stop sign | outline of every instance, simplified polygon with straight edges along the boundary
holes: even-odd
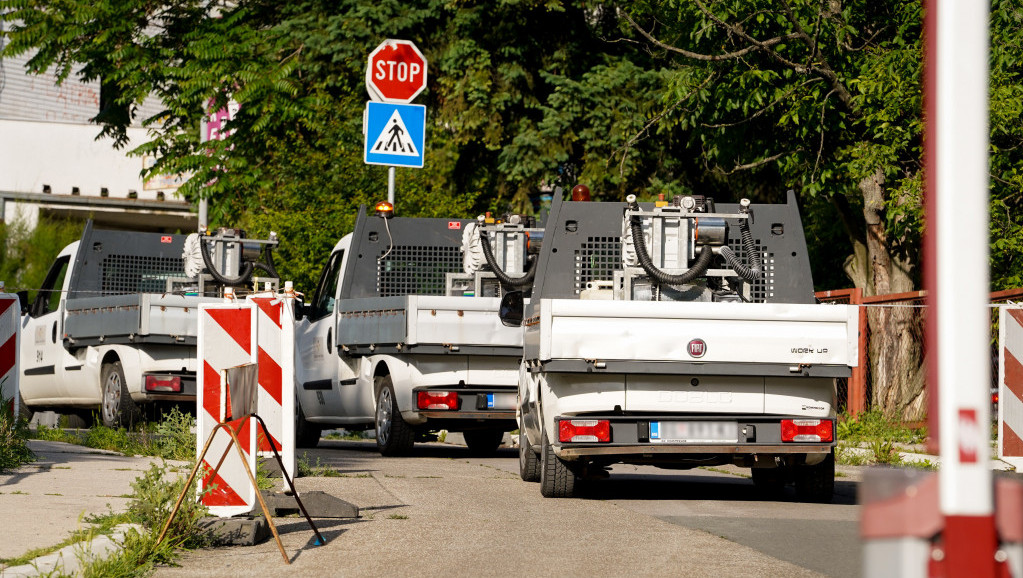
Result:
[[[369,54],[366,78],[367,90],[372,100],[397,103],[409,103],[425,88],[427,80],[427,60],[412,41],[387,39]]]

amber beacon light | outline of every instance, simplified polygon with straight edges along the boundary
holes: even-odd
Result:
[[[375,206],[376,215],[380,217],[387,218],[392,218],[394,211],[394,207],[390,202],[384,201],[379,201]]]

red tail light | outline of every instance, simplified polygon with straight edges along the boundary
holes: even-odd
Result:
[[[781,422],[781,440],[784,442],[829,442],[833,441],[833,423],[831,420],[809,419],[783,419]]]
[[[147,375],[145,379],[145,390],[148,392],[161,392],[180,393],[182,390],[181,378],[177,376],[169,376]]]
[[[610,425],[608,420],[587,420],[563,420],[559,422],[559,440],[563,442],[610,442]]]
[[[431,410],[458,410],[460,406],[460,400],[457,392],[437,391],[421,391],[417,393],[417,405],[418,409]]]

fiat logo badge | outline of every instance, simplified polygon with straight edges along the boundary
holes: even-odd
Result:
[[[688,344],[687,349],[690,356],[695,358],[699,358],[704,356],[707,350],[707,343],[703,340],[698,338],[691,340]]]

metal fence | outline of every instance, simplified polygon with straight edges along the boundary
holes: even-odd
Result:
[[[854,305],[860,307],[859,324],[859,363],[849,379],[839,380],[837,409],[853,415],[872,409],[878,409],[895,418],[911,416],[907,421],[917,421],[926,415],[927,384],[925,367],[926,351],[923,335],[927,309],[924,304],[926,293],[922,291],[865,297],[860,288],[817,292],[816,297],[823,303],[838,303]],[[1023,298],[1023,288],[991,293],[991,387],[997,387],[998,373],[998,315],[996,306]],[[884,327],[884,338],[872,339],[871,327]],[[888,375],[888,381],[881,383],[882,378],[874,374]],[[912,352],[899,351],[900,346]],[[903,405],[895,408],[896,400]],[[905,404],[907,398],[911,403]]]

